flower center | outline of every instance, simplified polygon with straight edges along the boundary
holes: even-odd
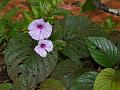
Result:
[[[37,25],[37,28],[42,29],[43,29],[43,25]]]
[[[45,44],[41,44],[40,46],[41,48],[45,48],[47,46]]]

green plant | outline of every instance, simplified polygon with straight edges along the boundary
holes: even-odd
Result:
[[[20,21],[17,22],[10,19],[15,13],[18,9],[15,8],[12,12],[6,15],[7,20],[2,16],[0,27],[0,34],[1,44],[6,44],[3,50],[4,55],[5,63],[9,77],[12,82],[11,84],[0,84],[0,88],[10,89],[17,90],[55,90],[100,90],[119,90],[119,83],[120,81],[119,76],[120,52],[119,45],[120,47],[119,38],[118,38],[117,42],[113,42],[110,38],[110,34],[113,33],[111,30],[109,35],[107,32],[103,32],[103,27],[99,24],[92,22],[88,17],[74,16],[69,15],[66,11],[58,9],[57,6],[60,0],[53,0],[51,1],[47,0],[43,0],[39,1],[39,0],[33,1],[35,0],[29,0],[30,4],[31,12],[23,12],[25,17]],[[53,26],[53,32],[51,33],[49,38],[44,38],[44,40],[50,39],[53,43],[53,51],[51,52],[45,51],[48,53],[46,57],[42,57],[35,52],[34,48],[38,42],[34,40],[29,36],[28,32],[30,31],[28,27],[31,22],[36,19],[45,20],[44,25],[47,21]],[[63,20],[56,20],[55,17],[57,15],[61,15],[61,12],[65,16]],[[108,20],[107,25],[111,28],[114,23]],[[43,24],[39,24],[36,30],[43,29]],[[46,44],[44,45],[42,44],[41,48],[44,48]],[[100,72],[98,72],[102,69],[105,69]],[[102,87],[101,84],[105,84]],[[112,86],[109,85],[112,83]]]

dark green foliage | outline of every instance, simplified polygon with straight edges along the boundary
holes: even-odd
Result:
[[[69,90],[72,84],[74,79],[77,78],[82,74],[87,71],[93,70],[92,69],[85,66],[84,68],[82,64],[81,63],[80,67],[72,62],[72,61],[68,59],[66,60],[61,60],[60,58],[60,61],[57,65],[53,72],[52,73],[50,77],[55,79],[59,80],[66,86],[67,90]]]
[[[93,90],[94,84],[95,79],[98,73],[94,71],[89,71],[91,72],[87,72],[82,75],[76,79],[73,83],[73,84],[70,89],[71,90]]]
[[[87,12],[93,10],[97,9],[96,8],[96,6],[94,4],[94,0],[85,0],[87,1],[83,4],[82,9],[83,12]]]
[[[16,90],[32,90],[32,88],[35,88],[37,84],[44,80],[44,79],[48,77],[54,68],[57,62],[57,52],[54,50],[51,54],[50,52],[46,58],[43,58],[41,57],[35,53],[32,44],[32,42],[27,34],[21,34],[19,33],[15,35],[11,38],[5,51],[5,63],[7,67],[8,74],[10,78],[13,82],[15,86]]]
[[[70,16],[66,17],[64,20],[58,21],[56,21],[54,27],[54,31],[52,37],[56,37],[56,39],[61,39],[65,40],[69,39],[67,40],[74,38],[72,39],[76,39],[80,37],[93,36],[100,36],[102,35],[101,28],[100,26],[96,24],[91,21],[86,17],[76,16]]]
[[[110,41],[103,37],[87,37],[89,38],[85,38],[87,45],[91,55],[96,62],[101,65],[105,67],[111,67],[118,63],[119,61],[120,52],[116,46]]]
[[[80,59],[83,58],[89,57],[90,56],[87,48],[85,43],[83,39],[78,39],[74,40],[75,39],[67,41],[66,45],[59,51],[61,52],[72,60],[72,62],[76,64],[77,65],[81,66],[81,62],[82,63]]]
[[[102,36],[102,33],[100,29],[102,29],[96,24],[95,24],[89,20],[89,19],[85,17],[75,16],[69,16],[64,19],[66,20],[62,20],[58,22],[55,22],[54,29],[54,31],[51,38],[53,40],[62,40],[66,42],[65,46],[63,46],[60,50],[65,56],[69,57],[72,61],[78,65],[80,65],[81,62],[80,59],[81,58],[89,57],[89,53],[87,49],[86,45],[83,39],[83,37],[90,36]]]

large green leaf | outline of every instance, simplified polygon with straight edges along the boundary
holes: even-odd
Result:
[[[112,68],[107,68],[103,70],[102,70],[98,75],[95,81],[94,86],[94,90],[120,90],[120,71],[117,71]]]
[[[71,90],[93,90],[94,82],[97,75],[97,72],[93,71],[89,71],[91,72],[88,72],[82,75],[75,80],[75,82],[73,82],[73,84],[70,89]],[[97,90],[97,89],[96,88],[96,90]]]
[[[96,24],[91,21],[86,17],[76,16],[66,16],[64,20],[60,20],[55,22],[54,29],[52,37],[53,37],[52,39],[54,39],[54,38],[55,36],[57,39],[61,39],[64,40],[73,38],[76,39],[79,37],[90,36],[98,36],[102,35],[101,29],[99,25]]]
[[[119,62],[119,53],[120,55],[118,48],[110,41],[103,37],[87,37],[89,38],[85,38],[87,45],[91,55],[96,62],[101,65],[105,67],[111,67]]]
[[[13,85],[10,83],[1,83],[0,86],[0,90],[13,90]]]
[[[34,89],[36,85],[42,81],[47,77],[48,77],[55,67],[55,66],[57,62],[57,54],[56,50],[55,50],[47,55],[47,57],[45,58],[40,57],[39,55],[34,52],[34,45],[31,40],[27,34],[23,34],[17,33],[19,34],[15,36],[11,39],[10,40],[7,47],[5,51],[5,63],[7,67],[8,74],[10,78],[13,82],[15,84],[16,90],[32,90],[33,87]]]
[[[62,83],[58,80],[53,79],[51,78],[46,79],[48,80],[43,81],[41,85],[40,90],[66,90],[66,89]]]
[[[87,12],[93,10],[97,9],[96,8],[96,6],[94,4],[94,0],[85,0],[87,1],[83,4],[82,9],[83,12]]]

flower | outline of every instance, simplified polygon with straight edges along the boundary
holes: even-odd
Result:
[[[53,44],[51,40],[40,40],[38,44],[35,48],[34,50],[37,52],[35,53],[37,53],[42,57],[46,57],[47,56],[47,52],[51,52],[53,49]]]
[[[51,26],[48,22],[44,22],[44,19],[39,19],[35,20],[29,24],[28,28],[29,32],[28,32],[33,39],[37,40],[49,38],[51,34],[52,30],[52,24]]]

